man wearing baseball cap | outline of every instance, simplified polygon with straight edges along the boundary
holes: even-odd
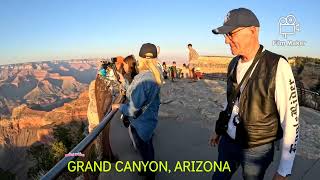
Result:
[[[260,23],[256,16],[251,10],[244,8],[239,8],[230,11],[227,15],[222,26],[211,31],[215,34],[223,34],[225,38],[225,43],[230,46],[231,52],[235,56],[231,61],[228,68],[227,89],[227,101],[224,110],[220,112],[215,128],[215,132],[210,140],[211,145],[218,145],[218,161],[228,161],[231,172],[215,172],[212,179],[231,179],[232,175],[241,164],[244,179],[263,179],[266,170],[273,160],[274,152],[274,142],[281,139],[281,158],[277,170],[274,174],[273,179],[286,179],[291,173],[297,147],[297,142],[299,138],[299,107],[295,80],[290,66],[284,57],[267,50],[259,43],[259,33]]]

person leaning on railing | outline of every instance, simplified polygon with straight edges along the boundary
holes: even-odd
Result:
[[[140,57],[138,63],[138,75],[136,75],[127,90],[126,95],[128,99],[128,103],[124,104],[113,104],[112,109],[119,109],[123,115],[128,116],[130,121],[129,130],[130,136],[134,146],[138,151],[142,157],[143,161],[154,161],[154,150],[152,141],[152,137],[158,121],[158,114],[160,102],[160,88],[163,83],[163,79],[161,75],[161,71],[157,65],[157,47],[153,44],[147,43],[142,45],[139,54]],[[148,171],[141,174],[147,177],[147,179],[155,179],[155,174],[147,170]]]
[[[107,64],[106,63],[102,63],[100,68],[98,72],[98,75],[103,76],[101,77],[106,77],[107,73]]]

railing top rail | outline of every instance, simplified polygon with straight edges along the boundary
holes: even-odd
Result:
[[[96,128],[79,143],[76,147],[72,149],[69,153],[77,153],[82,152],[94,141],[107,125],[113,117],[117,111],[118,110],[111,110],[102,120]],[[52,168],[43,176],[42,175],[41,180],[47,180],[56,179],[63,171],[67,166],[69,161],[71,161],[78,157],[72,156],[67,156],[62,159]],[[119,102],[122,101],[123,97],[124,96],[120,95],[119,100]]]

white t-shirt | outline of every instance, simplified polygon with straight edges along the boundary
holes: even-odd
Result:
[[[299,113],[298,96],[295,83],[294,77],[290,66],[288,62],[284,59],[280,58],[277,68],[275,83],[275,100],[280,118],[281,126],[283,130],[283,138],[281,141],[282,145],[281,152],[281,157],[278,169],[278,173],[283,176],[291,174],[292,167],[296,152],[296,148],[299,136]],[[239,108],[239,102],[240,101],[236,100],[228,125],[227,133],[231,138],[235,139],[236,127],[233,122],[234,117],[238,116]],[[243,62],[240,59],[237,66],[237,83],[239,84],[248,69],[252,63],[253,59],[247,62]],[[243,88],[242,86],[239,91],[242,92]]]

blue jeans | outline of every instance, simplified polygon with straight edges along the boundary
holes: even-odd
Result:
[[[238,144],[232,139],[228,136],[222,136],[219,143],[218,150],[219,154],[218,156],[218,160],[223,162],[228,161],[229,166],[232,172],[227,171],[221,172],[217,171],[212,175],[212,180],[229,180],[241,164],[242,167],[242,175],[245,180],[263,180],[264,175],[266,170],[270,164],[273,160],[274,151],[274,147],[273,143],[266,144],[252,148],[247,149],[243,149],[240,144]]]
[[[133,126],[131,126],[131,130],[134,141],[139,152],[142,158],[143,162],[152,161],[156,160],[155,159],[154,154],[154,149],[152,141],[152,136],[150,140],[146,142],[141,139],[138,134],[136,130]],[[141,172],[138,174],[145,176],[147,180],[154,180],[155,178],[155,173],[151,172],[148,168],[146,172]],[[151,169],[155,169],[154,165]]]

